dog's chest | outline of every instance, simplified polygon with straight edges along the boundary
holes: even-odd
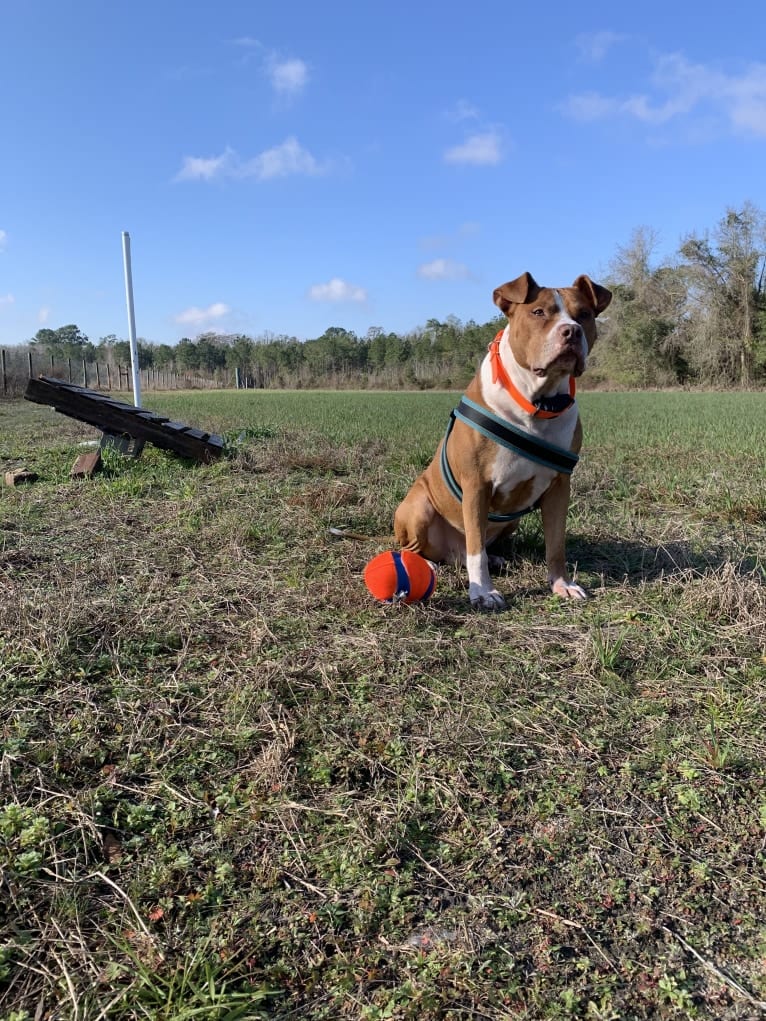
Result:
[[[493,496],[506,497],[518,490],[524,493],[525,502],[531,506],[548,488],[558,473],[553,469],[544,466],[531,459],[522,456],[498,444],[495,448],[490,477]],[[574,430],[574,423],[570,425],[557,422],[550,427],[543,430],[544,434],[538,437],[565,449],[570,449]]]
[[[491,474],[492,496],[506,496],[523,486],[525,493],[530,492],[529,487],[531,482],[530,504],[535,502],[549,486],[556,474],[553,470],[537,464],[499,446],[496,452]]]

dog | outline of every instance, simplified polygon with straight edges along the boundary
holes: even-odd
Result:
[[[569,288],[540,287],[528,272],[494,290],[493,299],[509,321],[494,340],[453,415],[432,462],[416,480],[395,512],[394,529],[398,544],[433,561],[452,561],[467,566],[470,604],[479,609],[496,611],[505,608],[505,600],[491,581],[487,546],[516,528],[521,517],[536,508],[541,511],[549,582],[552,592],[565,599],[585,600],[586,592],[568,577],[565,556],[566,519],[570,495],[570,477],[582,445],[582,429],[575,398],[575,378],[581,376],[597,336],[596,317],[610,305],[611,292],[581,274]]]

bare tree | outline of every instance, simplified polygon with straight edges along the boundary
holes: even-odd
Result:
[[[654,256],[659,240],[656,231],[643,225],[634,231],[627,244],[619,247],[609,266],[608,283],[613,292],[613,298],[603,330],[604,342],[595,349],[594,369],[612,381],[629,386],[661,386],[685,380],[687,369],[683,356],[683,334],[685,323],[682,314],[686,299],[685,281],[676,266],[664,264],[656,265]]]
[[[752,384],[758,315],[766,300],[764,274],[766,266],[766,216],[751,203],[745,203],[740,210],[729,209],[713,231],[712,238],[692,235],[685,239],[680,250],[689,284],[688,311],[691,326],[688,356],[703,376],[713,380],[723,377],[725,382],[739,382],[743,387]]]

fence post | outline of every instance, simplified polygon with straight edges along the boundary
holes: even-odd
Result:
[[[51,376],[55,376],[54,361],[54,357],[52,353],[50,355],[50,366]]]
[[[68,382],[71,383],[72,381],[72,373],[71,358],[67,358],[68,366]]]
[[[83,358],[82,362],[83,374],[83,386],[87,388],[88,384],[87,377],[87,366],[86,359]]]
[[[4,348],[0,350],[0,357],[2,372],[3,393],[6,394],[7,392],[7,383],[6,360],[6,352]]]

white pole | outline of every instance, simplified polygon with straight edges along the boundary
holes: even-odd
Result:
[[[124,269],[130,346],[132,379],[135,407],[141,407],[141,398],[139,366],[135,326],[130,247],[130,239],[128,231],[122,231]]]

